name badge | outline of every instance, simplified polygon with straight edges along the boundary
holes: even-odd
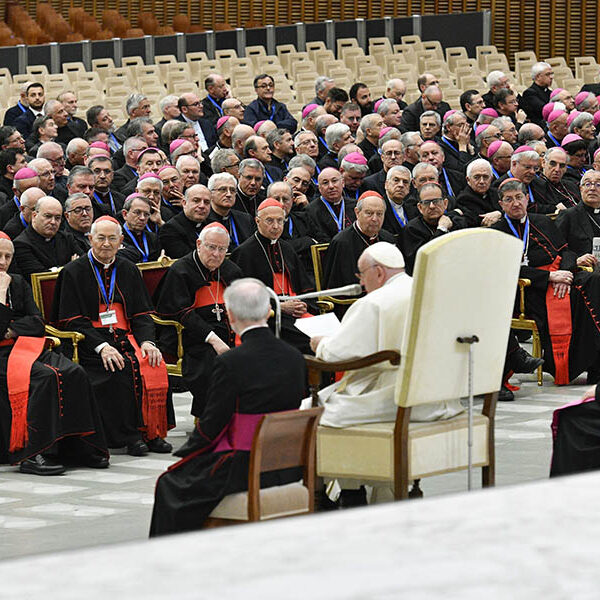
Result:
[[[115,310],[107,310],[107,311],[99,313],[99,317],[102,325],[107,326],[113,325],[117,323],[117,318]]]
[[[528,266],[529,264],[528,257],[525,255],[522,260],[521,265],[522,266]]]
[[[600,237],[593,237],[592,253],[596,259],[600,260]]]

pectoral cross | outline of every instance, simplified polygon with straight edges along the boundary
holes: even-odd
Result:
[[[220,308],[218,304],[215,304],[215,308],[210,311],[214,314],[216,314],[217,321],[220,322],[221,320],[221,313],[225,312],[224,311],[224,310]]]

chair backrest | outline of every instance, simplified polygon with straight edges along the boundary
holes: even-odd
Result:
[[[315,279],[316,289],[318,291],[322,290],[324,282],[323,279],[323,258],[327,251],[329,244],[327,243],[322,243],[320,244],[315,244],[311,246],[311,254],[313,265]]]
[[[35,273],[31,274],[31,283],[34,300],[41,313],[44,320],[48,319],[51,313],[52,305],[54,296],[54,292],[59,271]]]
[[[152,298],[160,282],[169,268],[176,260],[163,256],[160,260],[144,263],[138,263],[137,265],[149,295]]]
[[[401,353],[402,357],[397,380],[395,402],[404,407],[456,399],[468,396],[468,345],[458,343],[456,338],[476,335],[480,341],[473,346],[474,356],[473,389],[475,395],[499,391],[523,247],[521,241],[496,230],[470,229],[447,234],[429,242],[418,251],[413,277],[413,288]]]
[[[260,473],[295,467],[303,467],[303,484],[308,488],[310,512],[312,512],[314,497],[315,453],[316,430],[323,407],[306,410],[295,410],[268,414],[263,417],[255,431],[250,457],[248,485],[248,520],[258,520],[260,516]]]

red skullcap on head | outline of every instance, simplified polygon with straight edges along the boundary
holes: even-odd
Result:
[[[258,206],[257,211],[258,212],[266,208],[273,207],[283,208],[283,205],[278,201],[273,198],[267,198]]]
[[[94,141],[88,146],[91,148],[97,148],[110,152],[110,147],[105,142],[99,141]]]
[[[487,152],[487,156],[488,158],[492,158],[495,153],[499,150],[503,143],[503,141],[501,140],[494,140],[496,141],[492,142],[488,148]]]
[[[533,148],[527,145],[521,145],[523,146],[519,146],[515,151],[514,149],[514,154],[520,153],[522,152],[535,151]]]
[[[364,192],[359,196],[358,201],[362,200],[368,197],[375,197],[379,198],[383,200],[383,196],[379,193],[374,190],[368,190]]]
[[[380,139],[390,131],[395,128],[391,127],[383,127],[380,131],[379,137]]]
[[[160,149],[155,147],[148,147],[140,152],[138,156],[138,162],[144,154],[150,152],[160,153]]]
[[[549,114],[547,118],[547,123],[549,124],[564,114],[566,114],[565,111],[561,110],[552,110]]]
[[[107,215],[104,215],[95,220],[96,223],[106,221],[111,222],[120,226],[120,224],[117,219],[111,216]]]
[[[492,108],[483,108],[480,114],[482,114],[491,117],[496,118],[499,116],[496,110]]]
[[[147,199],[146,198],[146,197],[141,194],[137,192],[131,194],[126,197],[126,201],[130,199],[141,198]]]
[[[367,165],[367,160],[364,155],[358,152],[351,152],[345,156],[343,160],[352,164],[363,165]]]
[[[512,181],[516,181],[520,183],[522,183],[521,181],[516,178],[512,177],[506,179],[499,184],[498,189],[500,189],[507,183]]]
[[[210,224],[209,224],[204,227],[204,231],[211,230],[209,229],[221,230],[228,234],[229,236],[229,232],[225,226],[220,223],[214,222]]]
[[[155,173],[153,172],[148,172],[139,177],[139,178],[138,182],[149,178],[153,178],[157,179],[158,177],[159,176]]]
[[[573,142],[579,141],[583,139],[579,135],[572,133],[570,133],[564,137],[561,143],[562,148],[563,147]]]
[[[14,180],[20,180],[33,178],[39,175],[32,169],[28,167],[24,167],[19,169],[14,176]]]
[[[302,118],[306,118],[312,111],[319,107],[319,105],[315,103],[311,103],[306,106],[302,111]]]
[[[574,119],[578,116],[582,114],[580,111],[574,110],[568,115],[567,125],[570,126]]]
[[[550,98],[552,99],[553,98],[561,92],[565,90],[562,88],[557,88],[553,90],[552,90],[550,94]]]
[[[216,125],[216,129],[218,129],[230,119],[230,116],[226,115],[228,116],[223,116],[218,119]]]
[[[10,237],[4,231],[0,231],[0,239],[5,239],[11,241],[12,241]]]
[[[177,148],[184,144],[186,140],[180,138],[173,140],[170,144],[169,149],[169,153],[173,153]]]
[[[259,129],[266,121],[267,120],[261,120],[256,123],[253,128],[255,132],[256,133],[257,133]]]

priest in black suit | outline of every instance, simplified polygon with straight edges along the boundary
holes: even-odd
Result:
[[[600,275],[596,272],[579,271],[577,266],[590,264],[590,255],[577,256],[569,247],[557,226],[546,216],[527,212],[528,200],[526,190],[521,182],[516,180],[508,180],[499,187],[499,203],[505,215],[493,227],[522,240],[524,250],[519,277],[528,278],[532,283],[526,290],[526,314],[534,318],[539,328],[545,363],[544,370],[552,374],[557,385],[566,385],[584,371],[588,371],[588,383],[597,383],[600,376]],[[591,171],[587,182],[600,186],[600,174]]]
[[[196,241],[200,232],[205,224],[211,209],[211,193],[205,185],[196,184],[186,189],[182,202],[183,210],[164,224],[159,231],[159,244],[169,258],[179,258],[191,252],[196,246]]]
[[[431,85],[422,92],[421,97],[403,110],[400,126],[400,130],[404,133],[410,131],[419,131],[419,118],[424,111],[431,110],[438,112],[441,118],[450,110],[450,105],[442,100],[442,91],[435,85]]]
[[[385,183],[388,171],[394,166],[402,165],[404,161],[404,148],[402,143],[396,139],[389,139],[380,146],[382,169],[364,178],[362,186],[364,191],[373,190],[379,193],[382,197],[386,197]]]
[[[457,208],[463,212],[467,227],[476,227],[480,226],[489,227],[498,221],[503,216],[497,200],[497,191],[490,187],[493,179],[492,167],[487,160],[479,158],[470,163],[467,167],[466,175],[467,186],[461,191],[456,200]]]
[[[193,397],[191,413],[199,418],[205,409],[207,393],[215,358],[235,346],[235,336],[223,306],[223,294],[228,285],[243,276],[239,267],[225,257],[229,244],[229,234],[221,224],[214,223],[205,227],[196,241],[196,248],[171,266],[162,280],[155,295],[157,311],[162,318],[179,321],[184,326],[183,339],[184,355],[182,369],[183,378]],[[170,353],[174,352],[174,341],[164,336],[160,341]]]
[[[421,162],[425,162],[433,165],[437,168],[439,176],[439,183],[447,196],[456,198],[462,190],[466,186],[466,182],[463,170],[457,170],[447,167],[445,153],[440,144],[432,140],[428,140],[423,142],[419,150],[419,155]]]
[[[31,225],[20,234],[14,241],[16,262],[20,273],[28,280],[32,273],[47,271],[54,267],[59,267],[65,265],[78,256],[79,248],[72,236],[60,230],[60,225],[62,220],[63,208],[59,201],[50,197],[45,197],[37,201],[32,217]]]
[[[104,215],[109,215],[118,218],[123,207],[125,196],[119,192],[111,188],[115,175],[110,157],[99,155],[88,160],[87,167],[92,171],[94,178],[94,189],[90,197],[94,211],[94,219]]]
[[[406,201],[410,198],[411,180],[411,173],[408,168],[401,165],[391,167],[387,173],[385,185],[386,195],[384,198],[387,206],[382,228],[394,236],[394,242],[404,255],[404,247],[407,223],[419,214],[416,203]]]
[[[293,296],[315,289],[299,258],[289,243],[280,239],[285,221],[285,212],[281,204],[276,200],[269,198],[259,205],[256,219],[257,231],[233,251],[231,258],[241,269],[245,276],[255,277],[274,290],[277,295]],[[300,300],[291,299],[281,303],[282,317],[281,337],[305,353],[310,353],[309,338],[298,330],[294,325],[294,320],[308,316],[308,305]]]
[[[250,446],[247,440],[253,439],[253,432],[261,416],[268,413],[298,408],[306,387],[306,369],[302,355],[283,341],[277,339],[265,325],[270,310],[269,295],[262,285],[253,280],[241,279],[230,285],[225,292],[225,302],[231,327],[241,337],[242,345],[215,357],[205,409],[187,442],[175,454],[185,458],[168,469],[157,481],[150,536],[155,536],[202,528],[205,520],[225,495],[247,490]],[[265,473],[261,478],[261,486],[281,485],[298,479],[297,474],[288,470]]]
[[[159,258],[160,250],[157,234],[146,229],[152,212],[152,204],[148,199],[138,194],[129,196],[125,202],[122,209],[123,227],[123,247],[119,250],[118,255],[129,260],[134,263],[142,263],[155,261]]]
[[[83,193],[76,193],[69,196],[66,201],[64,207],[64,232],[71,235],[75,241],[77,248],[77,254],[81,256],[90,249],[89,234],[93,220],[93,208],[89,197]]]
[[[550,96],[554,73],[551,65],[545,62],[536,62],[531,69],[531,75],[533,82],[531,86],[523,91],[519,101],[520,108],[525,111],[530,122],[532,122],[544,128],[544,119],[542,115],[542,110],[545,104],[550,103]]]
[[[236,201],[236,190],[237,182],[233,175],[226,173],[219,173],[211,176],[208,182],[208,188],[211,193],[211,209],[206,223],[218,222],[225,226],[230,235],[230,253],[252,235],[255,228],[253,218],[247,213],[232,208]]]
[[[545,197],[551,198],[557,209],[568,208],[575,206],[581,202],[581,196],[579,184],[574,178],[565,176],[569,160],[569,157],[566,151],[559,147],[554,147],[546,151],[542,161],[542,172],[537,181],[541,189],[541,194]]]

